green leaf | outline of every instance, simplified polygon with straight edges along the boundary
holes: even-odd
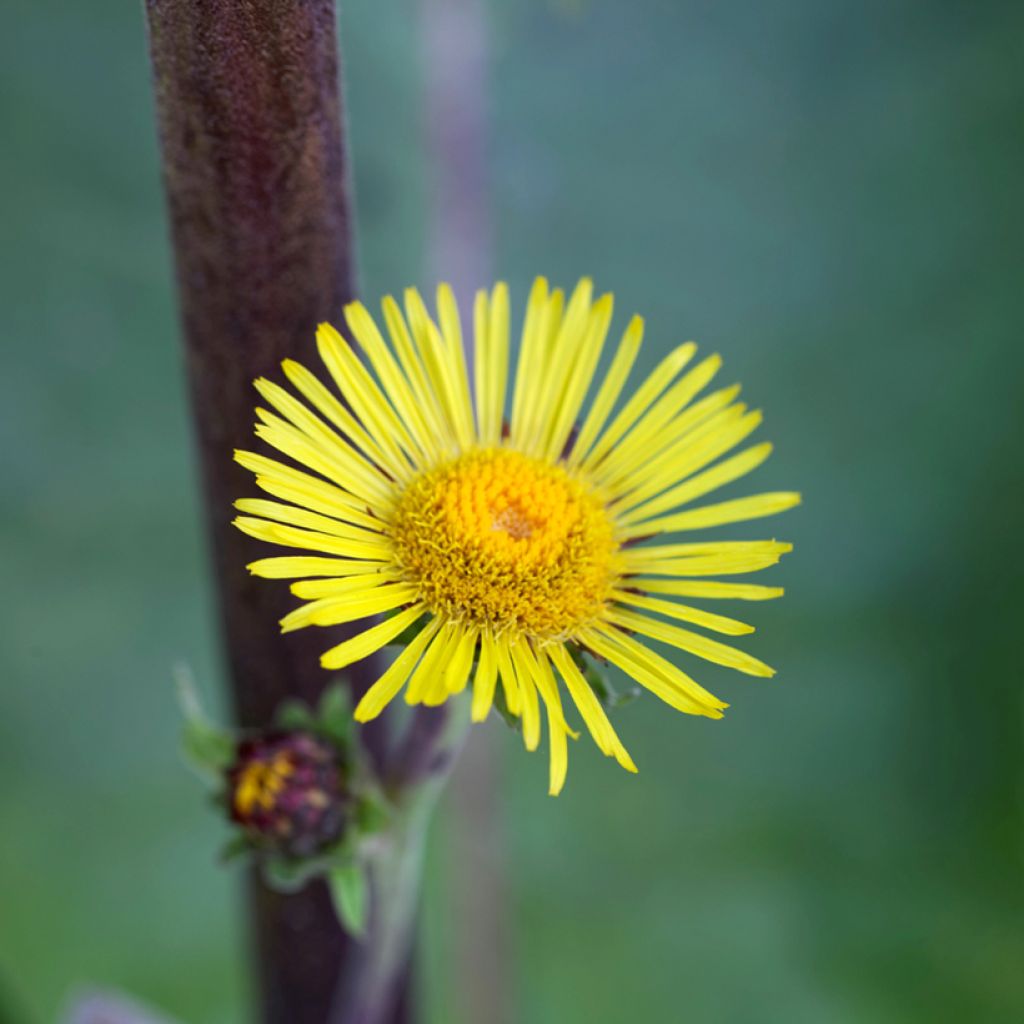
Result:
[[[187,763],[201,775],[211,781],[220,782],[224,772],[233,762],[235,754],[235,743],[230,733],[214,724],[207,716],[202,708],[192,676],[186,665],[175,668],[175,680],[177,685],[179,702],[184,718],[181,743],[182,753]]]
[[[305,703],[297,699],[290,699],[283,702],[278,706],[274,718],[275,726],[288,731],[309,730],[315,728],[316,722],[314,714]]]
[[[333,867],[333,861],[329,852],[309,858],[295,859],[279,855],[268,855],[261,862],[261,868],[264,880],[269,887],[280,892],[290,893],[298,891],[314,878],[327,874]]]
[[[342,923],[350,934],[361,938],[365,932],[367,920],[369,897],[368,891],[369,887],[365,869],[357,862],[353,861],[336,868],[328,876],[336,910]]]
[[[345,681],[339,678],[328,685],[322,694],[317,711],[316,724],[320,731],[344,748],[351,748],[354,737],[354,724],[349,688]]]
[[[226,864],[232,862],[252,852],[253,847],[245,833],[238,832],[229,839],[221,848],[218,855],[219,863]]]
[[[382,795],[368,787],[360,793],[355,805],[354,822],[360,836],[370,836],[384,831],[392,817],[391,807]]]

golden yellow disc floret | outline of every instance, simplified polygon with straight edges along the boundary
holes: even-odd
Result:
[[[511,629],[539,639],[561,639],[597,619],[619,570],[613,526],[602,501],[583,483],[561,468],[504,448],[474,451],[416,478],[400,497],[391,527],[398,563],[408,580],[418,585],[427,608],[450,619],[492,628],[497,633]]]

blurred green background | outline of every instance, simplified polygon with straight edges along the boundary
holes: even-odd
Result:
[[[532,1024],[1024,1021],[1021,859],[1020,526],[1024,490],[1020,230],[1024,215],[1024,4],[815,0],[491,4],[495,263],[520,301],[535,272],[568,284],[585,272],[616,293],[620,326],[634,309],[648,316],[648,361],[689,336],[726,356],[725,379],[742,379],[748,402],[764,407],[776,454],[755,483],[805,491],[804,507],[753,532],[795,540],[796,552],[766,580],[787,586],[787,599],[751,609],[760,630],[751,648],[781,670],[768,684],[703,668],[700,677],[734,706],[721,724],[678,716],[647,698],[616,719],[642,771],[630,778],[581,741],[572,752],[568,790],[556,801],[545,797],[545,757],[527,757],[498,723],[485,727],[502,752],[501,824],[509,877],[504,928],[515,1020]],[[234,879],[213,860],[222,832],[177,757],[171,666],[187,659],[216,702],[217,659],[191,452],[140,3],[14,0],[0,44],[0,194],[3,198],[0,547],[3,569],[0,747],[0,1019],[49,1022],[83,984],[118,986],[191,1024],[243,1021],[244,973]],[[342,4],[366,298],[427,278],[423,260],[426,218],[415,4]],[[459,880],[438,834],[427,901],[425,983],[432,1024],[460,1024],[457,985],[472,982],[472,965],[446,962],[445,901]]]

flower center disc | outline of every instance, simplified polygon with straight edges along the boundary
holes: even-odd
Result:
[[[540,638],[563,638],[596,617],[614,580],[617,547],[610,520],[601,501],[584,484],[568,475],[562,468],[501,448],[468,453],[415,479],[400,498],[393,523],[396,556],[408,579],[420,586],[423,601],[435,612],[459,621],[490,626],[499,632],[510,628]]]

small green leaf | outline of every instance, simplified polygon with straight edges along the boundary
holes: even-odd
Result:
[[[275,725],[282,729],[290,731],[309,730],[315,728],[316,720],[308,705],[297,699],[289,699],[279,705],[274,717]]]
[[[350,747],[353,741],[354,723],[349,688],[343,679],[339,678],[327,686],[321,697],[317,711],[316,724],[320,731],[344,748]]]
[[[268,887],[280,892],[291,893],[301,889],[312,879],[325,873],[328,862],[324,857],[297,859],[271,855],[266,857],[261,863],[263,877]]]
[[[240,832],[231,837],[220,849],[218,856],[220,863],[225,864],[232,862],[251,852],[253,848],[247,836]]]
[[[366,928],[368,908],[368,884],[365,870],[359,863],[352,861],[331,871],[329,881],[336,909],[340,919],[348,932],[357,937],[363,937]]]
[[[354,821],[360,836],[370,836],[384,831],[391,817],[391,807],[379,793],[368,789],[360,794],[355,806]]]
[[[174,670],[180,704],[184,718],[182,734],[182,753],[187,763],[201,775],[212,781],[220,781],[224,772],[233,762],[235,751],[235,744],[230,734],[217,726],[208,718],[202,708],[194,682],[188,668],[182,665]]]

